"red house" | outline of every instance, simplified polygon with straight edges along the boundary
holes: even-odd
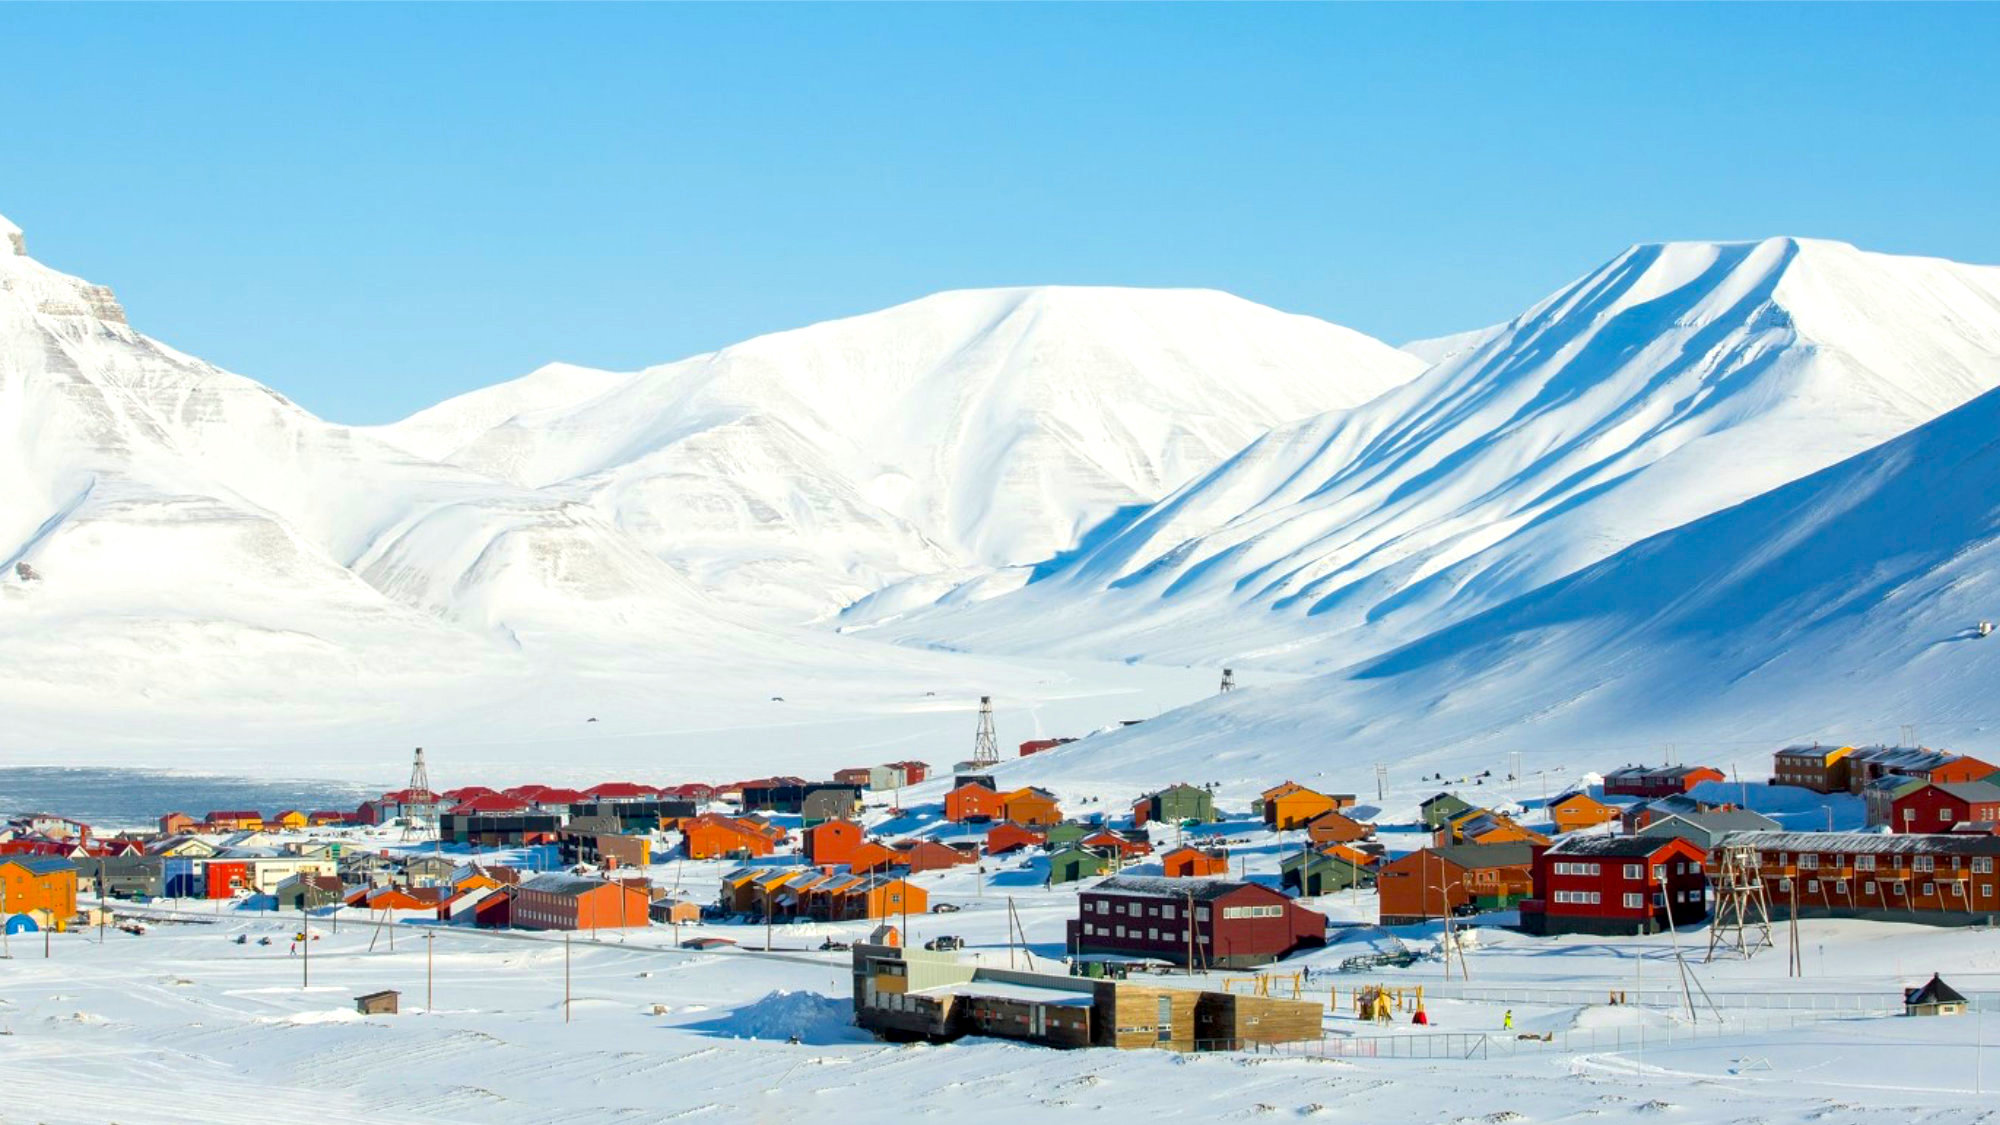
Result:
[[[913,786],[921,783],[927,779],[930,767],[928,763],[913,760],[887,764],[893,768],[899,768],[903,773],[905,786]]]
[[[1611,772],[1604,778],[1603,793],[1608,796],[1623,796],[1649,799],[1685,793],[1705,782],[1726,781],[1726,776],[1715,768],[1703,766],[1664,766],[1658,767],[1628,766]]]
[[[976,861],[976,857],[944,844],[929,840],[907,841],[898,845],[899,863],[912,874],[926,871],[943,869]]]
[[[1199,967],[1234,968],[1268,964],[1298,950],[1325,945],[1326,916],[1298,906],[1280,892],[1261,884],[1209,879],[1113,876],[1080,893],[1080,917],[1069,922],[1068,945],[1077,954],[1107,953],[1162,960],[1186,966],[1191,956]]]
[[[834,820],[821,823],[803,831],[803,853],[808,863],[818,866],[848,864],[853,860],[855,851],[864,838],[861,826],[851,821]]]
[[[1893,832],[1931,834],[1949,832],[1958,825],[1967,823],[2000,821],[2000,787],[1986,781],[1927,783],[1892,800],[1890,827]]]
[[[987,855],[1002,855],[1030,846],[1043,846],[1047,843],[1045,834],[1026,827],[1009,822],[1003,822],[990,829],[985,837],[984,848]]]
[[[1570,836],[1536,852],[1533,870],[1534,894],[1519,904],[1522,928],[1532,934],[1648,935],[1707,917],[1706,853],[1700,846],[1679,837]]]
[[[1025,741],[1018,746],[1019,756],[1026,757],[1075,741],[1073,738],[1050,738]]]

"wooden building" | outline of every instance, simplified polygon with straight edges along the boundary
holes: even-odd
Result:
[[[0,914],[21,914],[36,911],[45,912],[57,920],[67,920],[77,913],[78,868],[74,860],[54,856],[0,855]]]
[[[1805,788],[1820,793],[1850,792],[1851,758],[1855,748],[1851,746],[1825,746],[1814,744],[1787,747],[1774,752],[1771,785]]]
[[[704,814],[681,821],[685,852],[689,858],[699,860],[735,857],[756,857],[770,855],[785,836],[784,830],[758,820],[714,814]]]
[[[1983,925],[2000,923],[2000,877],[1995,874],[1995,860],[2000,857],[2000,836],[1981,833],[1923,834],[1885,834],[1861,832],[1744,832],[1724,837],[1722,847],[1740,845],[1755,849],[1773,917],[1796,909],[1800,917],[1851,917],[1941,925]]]
[[[1472,805],[1455,794],[1441,791],[1422,802],[1419,807],[1420,820],[1426,829],[1435,831],[1455,817],[1472,809]]]
[[[831,820],[814,825],[802,833],[802,852],[808,863],[819,865],[846,865],[853,859],[855,850],[863,841],[864,833],[860,825],[850,820]]]
[[[1172,824],[1193,822],[1203,824],[1212,823],[1217,820],[1212,794],[1205,789],[1182,782],[1140,797],[1132,806],[1133,825],[1138,828],[1153,822]]]
[[[1308,822],[1324,813],[1337,810],[1337,802],[1334,797],[1315,791],[1290,780],[1263,792],[1260,798],[1261,813],[1266,826],[1276,832],[1304,827]]]
[[[873,941],[856,944],[852,953],[856,1024],[892,1041],[946,1042],[971,1033],[1052,1047],[1195,1050],[1241,1050],[1255,1045],[1319,1039],[1325,1010],[1318,1002],[1243,995],[962,964],[953,955],[903,949],[899,944]]]
[[[1061,822],[1063,817],[1055,797],[1047,791],[1032,786],[1009,792],[1000,796],[1001,816],[1007,821],[1029,827],[1044,827]]]
[[[400,992],[393,990],[384,990],[355,997],[355,1010],[362,1015],[399,1014]]]
[[[1891,803],[1891,831],[1906,833],[1947,833],[1962,824],[2000,821],[2000,787],[1985,781],[1969,782],[1926,782],[1894,798]]]
[[[1376,871],[1380,923],[1387,925],[1410,924],[1464,911],[1507,909],[1533,892],[1533,845],[1521,843],[1490,845],[1459,845],[1421,849],[1380,865]]]
[[[1331,843],[1351,843],[1372,838],[1377,833],[1374,825],[1354,819],[1337,810],[1327,810],[1307,822],[1304,827],[1310,842],[1316,845]]]
[[[647,926],[650,920],[650,900],[645,886],[637,881],[605,880],[548,872],[529,879],[514,888],[510,922],[515,928],[533,930],[590,930]]]
[[[984,852],[990,856],[1009,854],[1022,848],[1045,845],[1047,840],[1045,833],[1009,822],[1002,822],[989,829],[984,840]]]
[[[1203,849],[1190,845],[1184,845],[1164,853],[1161,859],[1164,876],[1170,878],[1198,878],[1227,876],[1229,869],[1229,855],[1226,849]]]
[[[1614,770],[1605,776],[1603,791],[1606,796],[1622,796],[1648,799],[1686,793],[1703,783],[1726,781],[1726,776],[1720,770],[1706,766],[1653,766],[1635,765]]]
[[[1004,805],[1000,794],[987,784],[968,782],[957,787],[946,794],[944,801],[945,818],[954,823],[990,821],[1004,818]]]

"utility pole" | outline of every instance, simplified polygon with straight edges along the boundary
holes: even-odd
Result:
[[[426,940],[426,1009],[427,1013],[434,1010],[434,957],[433,948],[435,933],[427,932],[425,936]]]
[[[301,896],[301,943],[303,947],[302,968],[302,990],[309,988],[310,944],[311,939],[309,915],[306,908],[308,898]]]
[[[1387,766],[1378,763],[1375,767],[1375,772],[1378,794],[1378,801],[1385,800]]]
[[[564,942],[564,998],[563,1002],[564,1022],[568,1024],[571,1018],[571,935],[570,931],[565,931]]]
[[[766,933],[765,952],[772,952],[772,909],[771,888],[765,887],[763,896],[765,911]]]

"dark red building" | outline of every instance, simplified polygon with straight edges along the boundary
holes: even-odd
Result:
[[[1326,918],[1265,885],[1219,879],[1172,879],[1157,877],[1113,876],[1080,893],[1080,916],[1068,924],[1068,944],[1076,954],[1114,954],[1186,965],[1191,954],[1199,967],[1234,968],[1270,963],[1301,949],[1325,945]]]
[[[1963,823],[2000,821],[2000,787],[1986,781],[1928,783],[1892,800],[1889,825],[1892,831],[1902,833],[1944,833]]]
[[[1532,934],[1647,935],[1707,917],[1706,854],[1700,846],[1679,837],[1570,836],[1536,852],[1533,868],[1534,895],[1519,904],[1522,928]]]
[[[1726,780],[1725,774],[1715,768],[1702,766],[1629,766],[1609,772],[1604,778],[1603,793],[1607,796],[1623,796],[1650,799],[1686,793],[1704,782],[1720,782]]]

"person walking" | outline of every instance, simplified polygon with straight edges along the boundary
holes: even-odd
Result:
[[[1513,1027],[1513,1014],[1510,1008],[1503,1014],[1503,1030],[1511,1030]]]

